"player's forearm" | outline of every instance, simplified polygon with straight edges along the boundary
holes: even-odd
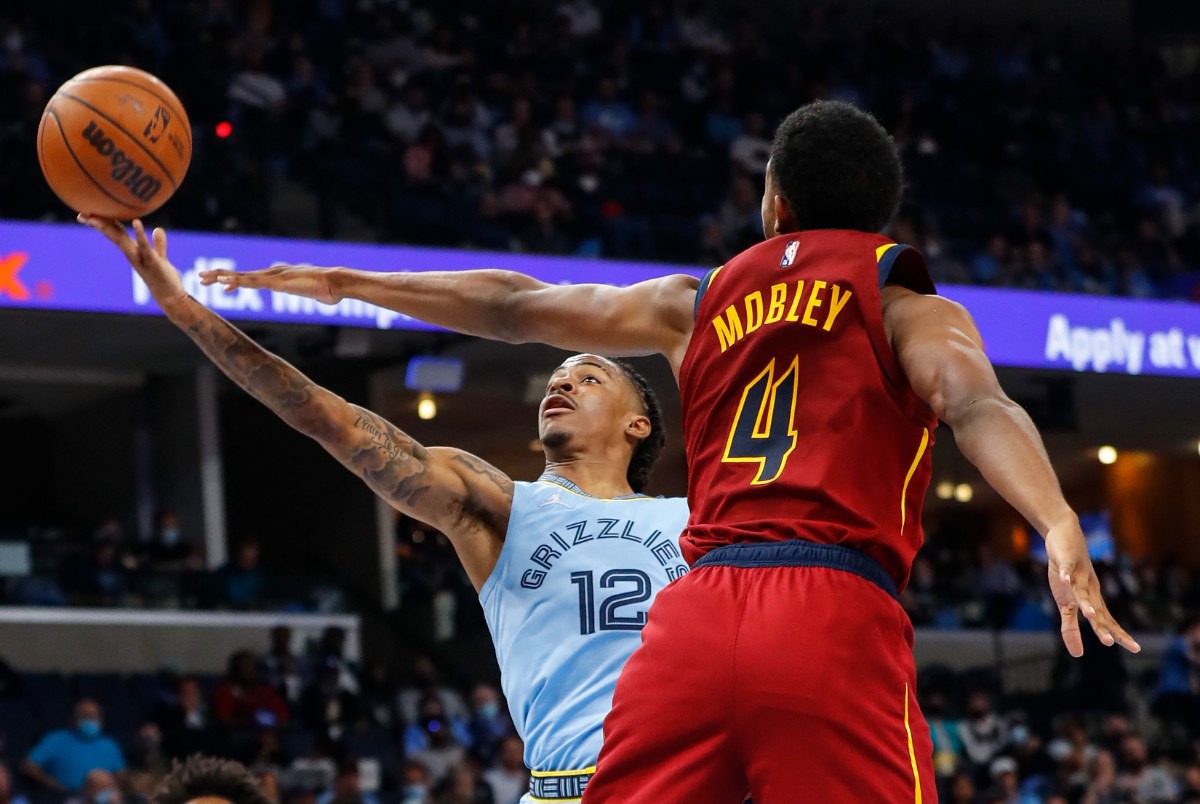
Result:
[[[529,337],[515,308],[521,293],[537,290],[548,286],[534,278],[512,271],[489,269],[478,270],[381,273],[343,268],[330,269],[330,289],[335,296],[353,298],[395,311],[453,331],[495,340],[522,342]]]
[[[291,426],[315,438],[324,437],[327,426],[326,408],[338,397],[314,383],[292,365],[261,347],[234,326],[189,296],[181,296],[163,305],[164,311],[172,322],[185,331],[214,364],[234,382],[270,409]]]
[[[948,423],[952,428],[958,448],[980,471],[989,484],[1044,536],[1053,525],[1066,521],[1076,516],[1065,499],[1037,429],[1025,410],[1007,397],[999,396],[972,401]]]
[[[429,514],[419,508],[419,499],[429,488],[429,450],[382,418],[353,404],[315,383],[288,362],[257,345],[241,331],[187,295],[164,307],[169,319],[182,328],[221,371],[295,429],[319,442],[329,453],[362,478],[373,491],[406,512],[427,520]]]

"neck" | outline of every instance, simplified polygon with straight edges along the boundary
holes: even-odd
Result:
[[[625,496],[634,493],[628,482],[624,465],[608,460],[595,460],[584,457],[572,457],[555,459],[548,457],[545,472],[572,482],[589,495],[600,498],[609,498]]]

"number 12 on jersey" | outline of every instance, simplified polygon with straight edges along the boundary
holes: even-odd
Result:
[[[783,375],[776,376],[776,359],[772,360],[745,388],[727,440],[723,461],[733,463],[755,463],[759,468],[751,485],[766,485],[778,479],[796,445],[798,433],[794,421],[798,384],[798,367],[799,359],[797,355]]]

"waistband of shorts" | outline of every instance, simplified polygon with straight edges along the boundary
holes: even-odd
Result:
[[[580,801],[588,783],[597,769],[593,766],[582,770],[566,771],[531,771],[529,790],[530,798],[535,802],[565,802]]]
[[[724,545],[710,550],[693,564],[693,569],[709,566],[723,566],[745,568],[774,567],[811,567],[833,569],[851,573],[869,581],[894,598],[898,598],[895,581],[880,563],[862,551],[836,544],[824,544],[795,539],[785,541],[742,543]]]

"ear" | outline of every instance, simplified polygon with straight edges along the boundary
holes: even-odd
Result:
[[[775,216],[774,235],[784,234],[796,231],[795,218],[789,202],[782,196],[777,194],[773,197],[773,201]]]
[[[639,414],[633,418],[627,426],[625,431],[627,435],[639,440],[645,439],[650,435],[652,428],[649,418],[647,416]]]

